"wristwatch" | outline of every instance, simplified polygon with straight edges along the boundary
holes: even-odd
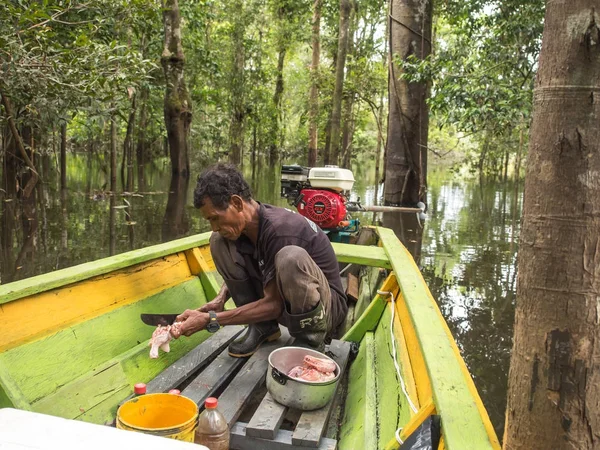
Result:
[[[211,333],[213,333],[219,330],[220,328],[220,324],[219,324],[217,319],[217,315],[215,311],[209,311],[209,321],[206,327],[207,331]]]

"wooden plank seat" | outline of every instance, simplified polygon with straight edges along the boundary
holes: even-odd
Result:
[[[166,392],[171,389],[180,389],[182,394],[195,401],[202,410],[205,399],[211,396],[218,396],[220,410],[228,421],[231,431],[231,439],[230,448],[235,449],[336,449],[337,441],[323,436],[336,400],[336,394],[325,407],[315,411],[304,412],[294,411],[275,402],[265,388],[265,379],[268,367],[268,356],[272,351],[293,341],[286,329],[282,327],[282,335],[278,340],[264,344],[255,354],[248,358],[233,358],[228,355],[227,346],[244,328],[231,326],[223,328],[198,346],[187,355],[167,368],[147,385],[147,393]],[[347,342],[334,340],[327,350],[338,363],[344,375],[348,363],[351,345]],[[281,429],[282,422],[288,417],[295,417],[291,425],[293,430]],[[250,422],[238,421],[242,412],[244,417],[250,417]]]
[[[330,449],[335,448],[337,444],[335,440],[322,437],[330,417],[336,397],[335,393],[329,403],[321,409],[303,412],[294,427],[293,431],[279,429],[289,408],[279,404],[272,399],[271,395],[267,392],[248,423],[238,422],[231,427],[231,440],[230,447],[236,449],[302,449],[307,448]],[[334,340],[329,347],[328,351],[338,364],[343,375],[348,364],[351,346],[349,342]],[[337,390],[340,383],[338,381]]]

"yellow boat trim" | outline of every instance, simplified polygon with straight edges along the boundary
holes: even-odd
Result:
[[[448,337],[454,355],[459,364],[460,369],[464,377],[468,390],[472,397],[478,411],[481,417],[484,428],[489,437],[492,448],[501,450],[501,447],[490,419],[473,381],[470,373],[462,357],[451,332],[446,322],[428,288],[423,290],[425,291],[438,317],[439,321]],[[421,360],[417,365],[417,372],[414,374],[417,380],[421,379],[421,372],[427,373],[422,357]],[[425,283],[423,279],[419,268],[412,258],[405,258],[410,261],[414,267],[410,268],[420,275],[421,280]],[[410,324],[411,320],[405,305],[401,314]],[[429,394],[427,398],[431,397],[431,386],[429,386]],[[419,396],[427,394],[425,389],[423,394],[419,393]],[[409,251],[404,249],[407,253]],[[416,342],[416,336],[414,338]]]
[[[4,351],[48,335],[72,325],[104,314],[110,311],[141,300],[193,277],[184,253],[178,253],[150,261],[111,273],[94,277],[84,281],[16,300],[2,305],[0,309],[0,321],[3,325],[0,335],[0,351]],[[74,301],[74,299],[83,299],[86,301]]]
[[[417,381],[415,380],[414,373],[405,337],[403,333],[402,326],[399,316],[397,306],[394,316],[393,333],[396,340],[399,363],[403,372],[403,376],[407,391],[411,400],[417,408],[420,408],[420,403],[417,388]],[[421,382],[428,382],[428,380],[421,380]],[[415,414],[411,409],[411,416]]]
[[[402,332],[404,336],[405,343],[410,359],[410,364],[412,368],[418,396],[413,398],[418,400],[419,404],[424,404],[428,399],[432,398],[432,389],[428,373],[421,350],[421,347],[418,341],[403,295],[401,293],[399,297],[396,301],[396,315],[400,320]]]

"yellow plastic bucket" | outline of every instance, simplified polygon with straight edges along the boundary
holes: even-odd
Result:
[[[195,402],[185,396],[160,393],[143,395],[129,400],[118,409],[116,422],[117,428],[165,437],[194,443],[194,438],[198,420],[198,408]]]

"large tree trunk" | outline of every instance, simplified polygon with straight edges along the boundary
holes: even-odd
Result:
[[[336,62],[335,85],[332,102],[331,130],[329,160],[330,164],[338,164],[340,144],[340,135],[341,113],[343,89],[345,65],[348,46],[349,19],[352,7],[351,0],[340,0],[340,15],[337,56]]]
[[[385,204],[413,205],[425,199],[426,187],[426,168],[428,121],[428,109],[426,104],[429,88],[427,83],[413,83],[400,79],[401,71],[393,59],[400,58],[404,60],[413,55],[420,59],[426,58],[431,52],[432,18],[432,0],[391,0],[390,17],[390,33],[389,96],[389,110],[384,195]]]
[[[163,14],[165,41],[161,61],[165,76],[166,86],[164,109],[165,124],[167,131],[169,149],[173,174],[179,174],[183,176],[189,176],[188,140],[192,115],[192,106],[190,97],[185,83],[184,72],[185,59],[181,39],[181,21],[178,0],[163,0]]]
[[[230,142],[229,161],[233,164],[240,164],[241,160],[241,152],[243,144],[244,124],[246,114],[245,101],[244,94],[245,96],[245,73],[244,69],[245,63],[245,48],[244,44],[245,26],[241,17],[236,17],[234,23],[232,35],[233,47],[233,72],[231,78],[231,96],[232,116],[230,126]],[[240,15],[243,8],[243,2],[237,0],[236,7]]]
[[[524,196],[523,221],[518,259],[517,301],[513,350],[510,368],[505,449],[597,449],[600,445],[600,342],[599,310],[600,286],[600,130],[597,123],[600,116],[600,17],[597,0],[556,0],[547,2],[545,25],[534,99],[534,109]]]
[[[312,24],[312,59],[310,71],[311,75],[311,85],[309,97],[309,140],[308,163],[308,167],[314,167],[316,164],[318,149],[318,123],[317,123],[319,108],[319,99],[318,78],[320,58],[320,25],[322,0],[314,0]]]

